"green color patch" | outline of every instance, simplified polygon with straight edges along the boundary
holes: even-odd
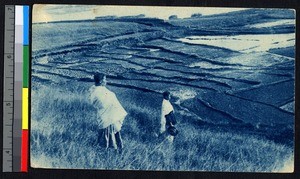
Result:
[[[29,80],[29,46],[23,46],[23,88],[28,88]]]

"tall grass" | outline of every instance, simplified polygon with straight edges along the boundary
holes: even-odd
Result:
[[[125,148],[121,154],[113,149],[106,150],[98,146],[98,128],[96,122],[96,112],[89,102],[87,92],[89,85],[80,85],[75,83],[64,88],[56,86],[44,86],[32,92],[31,147],[31,167],[54,168],[113,169],[157,170],[220,171],[264,172],[279,171],[287,167],[285,161],[292,161],[293,149],[281,144],[269,141],[256,135],[244,134],[238,134],[230,132],[215,131],[209,128],[193,124],[183,116],[179,116],[178,128],[180,132],[172,144],[155,136],[159,130],[160,102],[160,96],[150,93],[143,93],[129,89],[112,88],[128,113],[122,128],[122,134]]]

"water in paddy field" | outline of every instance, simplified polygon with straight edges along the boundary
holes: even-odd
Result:
[[[141,16],[133,17],[112,17],[75,21],[41,23],[33,24],[32,31],[32,71],[31,166],[39,168],[69,168],[149,170],[208,171],[276,172],[292,170],[294,125],[295,43],[295,23],[294,10],[247,9],[223,14],[180,19],[163,20]],[[116,154],[112,151],[108,151],[98,146],[98,129],[95,119],[95,110],[88,100],[88,88],[93,85],[93,75],[96,71],[107,74],[108,88],[115,93],[128,114],[122,129],[125,149],[122,154]],[[171,92],[173,105],[177,116],[179,133],[172,144],[162,143],[156,138],[160,125],[160,112],[162,93],[167,90]]]

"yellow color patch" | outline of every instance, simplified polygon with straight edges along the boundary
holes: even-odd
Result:
[[[28,105],[28,88],[22,88],[22,129],[28,129],[28,110],[29,112]]]

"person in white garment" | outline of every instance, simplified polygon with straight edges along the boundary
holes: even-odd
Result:
[[[123,146],[121,135],[121,128],[124,120],[127,115],[127,113],[120,103],[115,94],[111,91],[106,88],[106,75],[98,73],[94,74],[94,80],[95,84],[90,88],[90,100],[93,105],[97,111],[97,122],[100,130],[99,134],[100,134],[99,138],[100,142],[104,143],[105,148],[113,147],[114,149],[118,149],[122,150]]]
[[[165,134],[167,135],[167,139],[171,142],[174,140],[174,136],[176,136],[178,132],[175,127],[174,127],[177,122],[176,121],[174,113],[174,109],[171,103],[170,104],[171,95],[169,91],[165,91],[163,94],[162,108],[161,111],[161,121],[160,134],[166,133]]]

